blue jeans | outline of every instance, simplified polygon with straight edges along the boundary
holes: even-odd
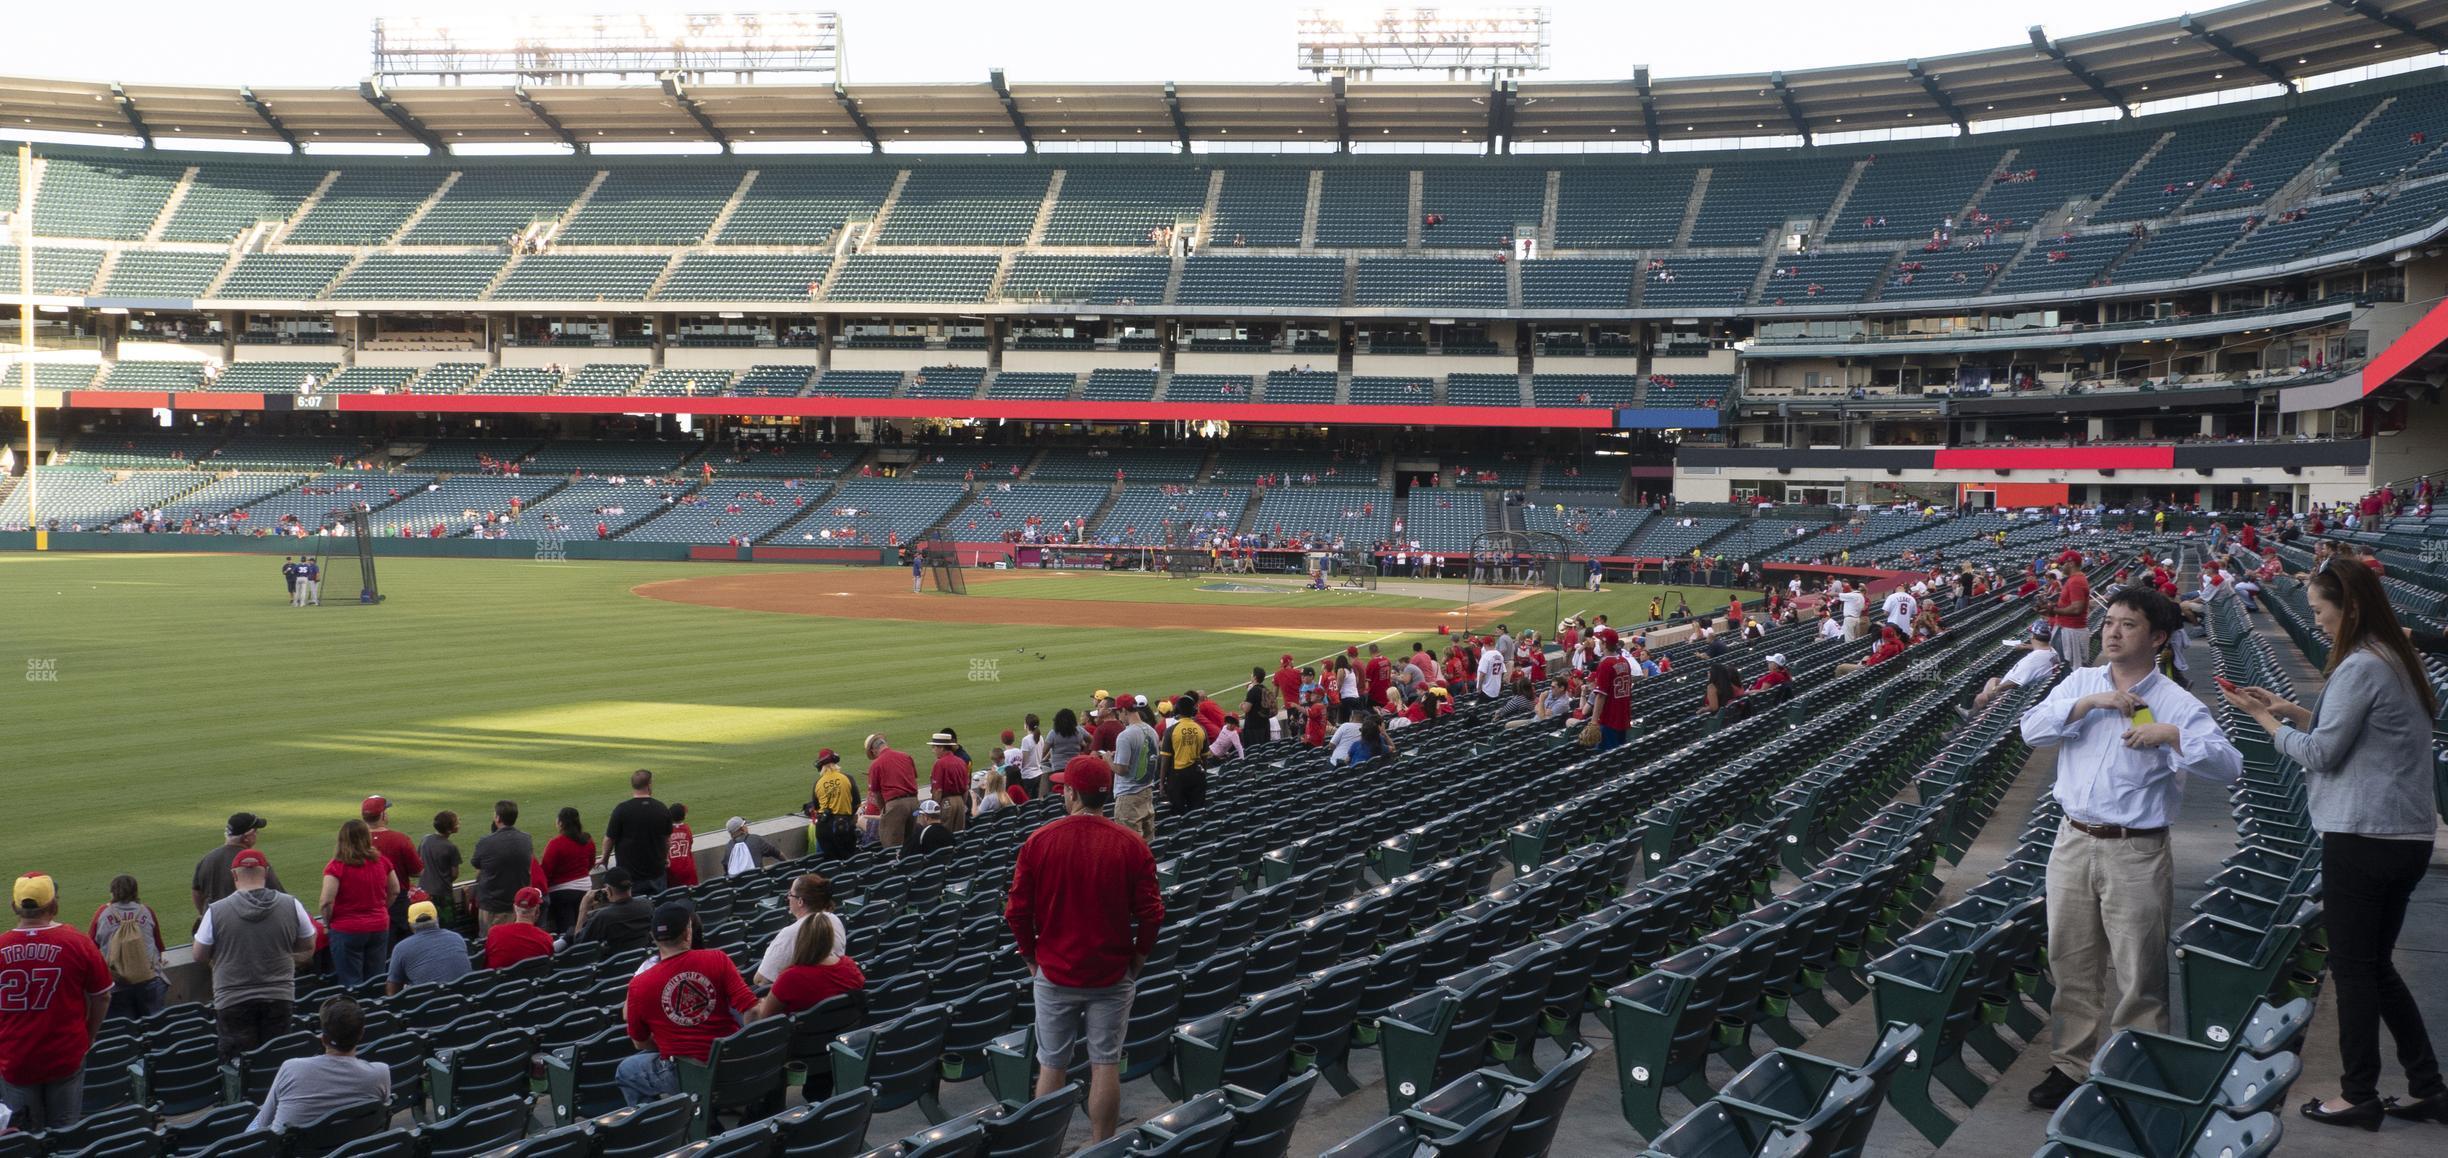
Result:
[[[387,929],[368,933],[345,933],[334,931],[329,936],[334,972],[341,987],[353,989],[369,981],[380,981],[386,976],[390,935]]]
[[[161,1011],[166,1002],[167,980],[158,976],[151,981],[141,985],[117,984],[112,988],[108,1012],[109,1016],[145,1017]]]
[[[660,893],[668,887],[668,873],[649,876],[642,874],[633,874],[632,894],[639,897],[649,897]]]
[[[640,1052],[618,1063],[615,1073],[615,1083],[621,1092],[625,1106],[639,1106],[678,1092],[679,1086],[676,1067],[672,1061],[654,1052]]]
[[[1627,740],[1626,729],[1609,728],[1601,725],[1600,732],[1600,740],[1597,746],[1597,751],[1606,751],[1622,746]]]
[[[15,1131],[30,1132],[76,1125],[82,1115],[82,1091],[84,1076],[81,1071],[57,1081],[39,1085],[19,1086],[0,1081],[0,1104],[5,1104],[11,1113],[10,1125]]]

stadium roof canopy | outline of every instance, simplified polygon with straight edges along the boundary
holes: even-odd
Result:
[[[1705,77],[1650,77],[1645,68],[1620,81],[1197,83],[1088,84],[983,82],[828,86],[755,84],[481,87],[248,88],[0,78],[0,125],[16,130],[133,136],[163,147],[185,140],[279,140],[295,146],[420,143],[439,152],[463,145],[675,142],[908,144],[1154,141],[1501,142],[1713,139],[1924,127],[2135,105],[2309,77],[2448,50],[2448,0],[2248,0],[2204,13],[2058,39],[2034,27],[2031,42],[1947,56],[1784,72]]]

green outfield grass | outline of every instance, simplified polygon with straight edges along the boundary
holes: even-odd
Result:
[[[436,809],[461,812],[463,850],[483,831],[493,799],[519,799],[529,830],[548,834],[555,809],[574,804],[597,831],[634,767],[654,768],[663,798],[690,803],[697,832],[715,831],[727,815],[776,816],[805,802],[816,749],[854,750],[865,733],[883,729],[905,748],[942,725],[955,726],[975,753],[1027,712],[1081,704],[1095,687],[1156,693],[1233,684],[1287,650],[1307,661],[1344,642],[1309,633],[1151,631],[858,621],[689,606],[630,595],[639,582],[739,572],[740,565],[385,559],[386,605],[291,609],[269,556],[0,554],[5,663],[39,679],[6,678],[7,800],[0,816],[1,873],[42,869],[60,878],[68,912],[91,911],[111,874],[130,871],[181,933],[191,867],[238,808],[270,816],[264,847],[293,887],[309,891],[339,826],[368,792],[390,797],[398,826],[421,837]]]

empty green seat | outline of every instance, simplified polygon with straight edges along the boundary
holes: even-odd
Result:
[[[878,1109],[889,1111],[912,1103],[931,1092],[938,1070],[944,1039],[951,1022],[949,1006],[928,1004],[892,1020],[846,1033],[831,1044],[833,1071],[837,1086],[871,1086],[876,1092]]]
[[[611,1026],[576,1044],[549,1053],[544,1056],[546,1087],[551,1101],[553,1122],[566,1126],[620,1107],[623,1099],[613,1077],[618,1064],[636,1052],[623,1026]]]
[[[788,1110],[770,1120],[776,1129],[776,1158],[825,1158],[854,1151],[863,1144],[876,1099],[874,1090],[861,1085],[825,1099]]]
[[[1253,994],[1234,1008],[1180,1025],[1173,1033],[1172,1048],[1179,1085],[1185,1093],[1202,1093],[1230,1084],[1252,1089],[1272,1089],[1284,1079],[1290,1067],[1294,1033],[1307,995],[1306,987],[1294,986]]]
[[[427,1086],[436,1114],[448,1116],[462,1109],[528,1093],[531,1061],[536,1052],[535,1031],[517,1027],[492,1033],[468,1045],[439,1050],[426,1063]]]
[[[699,1115],[695,1098],[686,1094],[676,1094],[593,1118],[587,1125],[597,1158],[650,1158],[682,1146]]]
[[[463,1109],[459,1113],[427,1123],[418,1129],[419,1148],[424,1158],[467,1158],[515,1143],[524,1137],[534,1106],[533,1097],[508,1097]]]

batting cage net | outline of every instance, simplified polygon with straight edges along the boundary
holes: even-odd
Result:
[[[949,544],[924,544],[919,548],[934,591],[941,593],[957,595],[967,595],[964,570],[955,547]]]
[[[1373,555],[1364,550],[1344,550],[1328,556],[1327,568],[1329,580],[1336,586],[1346,589],[1374,592],[1378,589],[1380,570]]]
[[[1204,574],[1211,568],[1209,551],[1199,548],[1167,547],[1160,550],[1163,569],[1168,578],[1193,578]]]
[[[1548,532],[1503,530],[1480,533],[1473,541],[1466,580],[1466,626],[1469,621],[1468,608],[1480,602],[1484,588],[1506,593],[1528,590],[1554,592],[1557,606],[1544,610],[1560,612],[1560,595],[1565,588],[1583,585],[1587,565],[1573,560],[1574,543],[1563,536]]]
[[[350,533],[354,539],[361,570],[361,592],[358,601],[363,604],[380,603],[383,599],[378,583],[374,549],[374,536],[371,530],[368,510],[363,504],[354,505],[349,514]]]

